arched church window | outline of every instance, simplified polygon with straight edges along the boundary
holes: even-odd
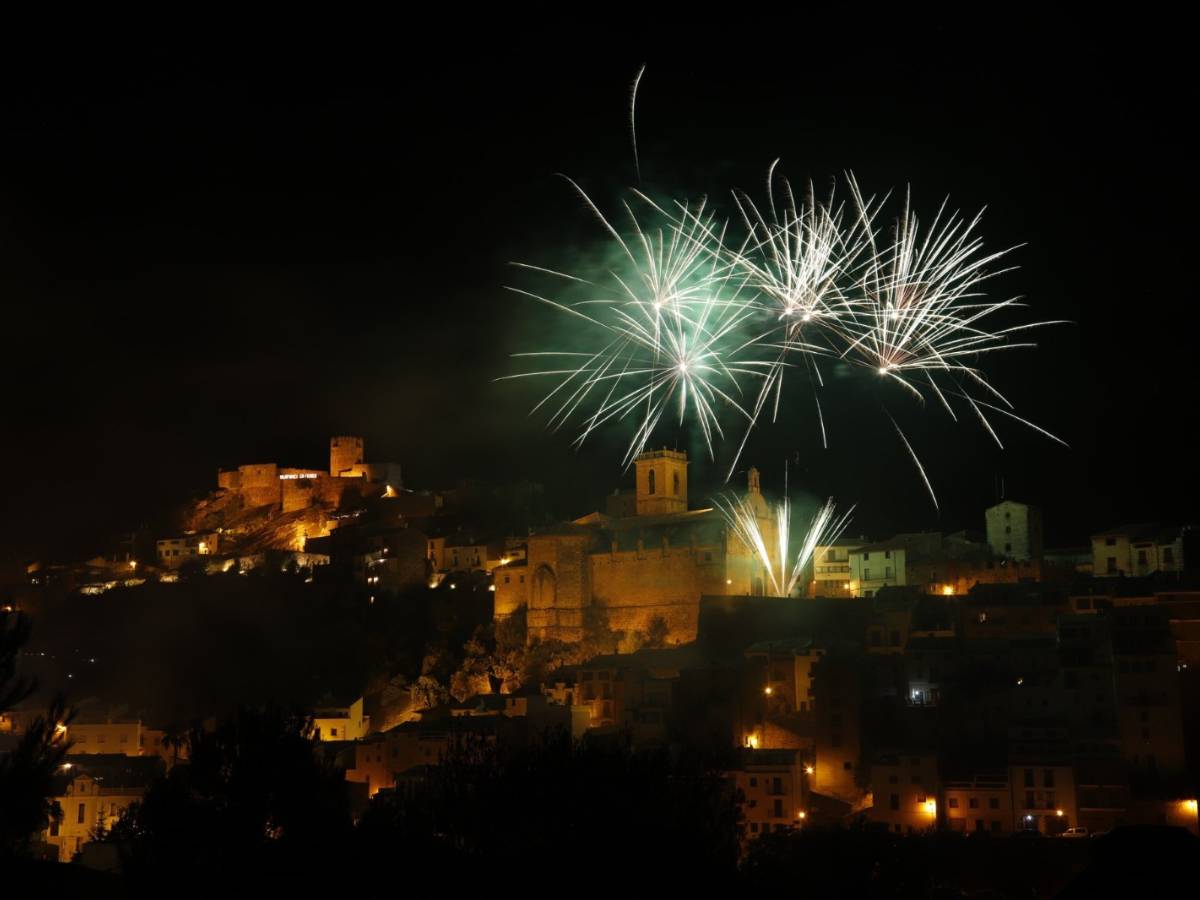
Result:
[[[656,489],[655,480],[655,470],[650,470],[648,474],[648,494],[654,494]]]
[[[680,480],[678,472],[673,473],[673,494],[677,496],[680,494]]]

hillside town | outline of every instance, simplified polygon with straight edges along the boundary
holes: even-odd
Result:
[[[1189,528],[1152,523],[1103,526],[1074,547],[1046,548],[1041,509],[1007,498],[979,513],[980,531],[845,537],[818,548],[794,596],[769,596],[760,561],[713,508],[695,508],[688,495],[688,455],[663,447],[636,457],[633,487],[606,495],[603,507],[566,522],[546,521],[543,490],[533,483],[427,492],[405,487],[396,464],[365,464],[361,437],[332,437],[328,470],[253,464],[219,472],[215,489],[180,512],[180,531],[131,541],[118,553],[77,563],[31,562],[22,583],[4,587],[3,610],[42,619],[143,595],[170,605],[173,591],[200,590],[285,583],[301,593],[338,585],[370,609],[437,602],[468,620],[462,646],[423,646],[419,664],[394,665],[358,684],[314,693],[309,715],[316,752],[340,773],[356,816],[379,799],[411,791],[467,741],[526,749],[556,734],[643,751],[716,745],[722,754],[721,776],[739,803],[742,851],[769,833],[860,823],[903,836],[939,832],[1077,839],[1131,824],[1174,825],[1198,834],[1200,592]],[[50,859],[114,868],[117,852],[107,834],[155,781],[189,759],[185,726],[87,683],[86,664],[72,687],[75,715],[58,723],[55,738],[66,749],[53,788],[58,811],[34,841]],[[0,714],[0,750],[12,747],[46,712],[41,697]],[[752,467],[738,493],[774,528],[758,471]]]

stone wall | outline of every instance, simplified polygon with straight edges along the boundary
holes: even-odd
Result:
[[[724,585],[723,560],[717,548],[681,548],[657,547],[638,551],[592,554],[590,560],[592,589],[596,605],[607,612],[609,628],[620,631],[647,631],[653,619],[659,616],[667,623],[670,642],[685,642],[695,640],[700,596],[719,584]]]
[[[336,477],[361,465],[364,459],[364,446],[362,437],[352,436],[335,436],[330,439],[330,475]]]
[[[494,572],[494,615],[496,619],[507,618],[522,606],[527,606],[529,601],[528,566],[523,562],[518,565],[513,565],[497,568]]]
[[[591,533],[562,534],[534,536],[529,539],[527,560],[529,600],[528,609],[528,626],[531,637],[577,641],[583,638],[583,610],[592,602],[591,577],[588,554],[593,537]]]
[[[240,489],[246,508],[251,508],[281,503],[281,494],[278,467],[275,463],[244,465],[239,467],[240,481]]]
[[[324,472],[304,469],[280,469],[280,480],[282,509],[285,513],[309,507],[320,500],[318,483],[327,477]]]

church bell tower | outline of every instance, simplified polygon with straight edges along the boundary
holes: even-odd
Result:
[[[688,508],[687,489],[687,456],[684,452],[665,449],[645,452],[636,458],[636,511],[638,516],[653,516],[686,512]]]

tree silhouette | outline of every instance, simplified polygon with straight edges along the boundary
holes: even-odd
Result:
[[[376,795],[358,827],[358,850],[366,860],[385,857],[398,866],[448,864],[459,877],[489,878],[520,860],[536,861],[537,878],[578,878],[581,853],[600,853],[612,860],[611,878],[627,872],[642,886],[659,878],[672,883],[699,881],[712,887],[735,876],[738,847],[738,809],[728,781],[696,760],[664,752],[634,753],[622,742],[575,741],[561,732],[517,750],[470,738],[454,745],[437,766],[426,769],[416,781]]]
[[[27,853],[35,836],[47,827],[52,817],[61,813],[52,797],[54,777],[70,744],[65,738],[66,726],[72,717],[63,697],[55,697],[46,714],[33,720],[12,751],[0,756],[0,856]],[[20,650],[28,641],[31,631],[29,619],[20,613],[0,613],[0,712],[8,711],[31,695],[36,688],[36,681],[17,675],[16,663]]]
[[[343,851],[350,831],[346,786],[340,772],[325,762],[314,739],[310,717],[269,707],[264,710],[239,710],[209,732],[194,724],[187,738],[188,757],[150,787],[142,801],[130,806],[111,830],[111,839],[118,844],[123,872],[134,880],[187,877],[202,879],[227,879],[250,869],[265,877],[298,877],[310,868],[314,859],[331,860]]]

